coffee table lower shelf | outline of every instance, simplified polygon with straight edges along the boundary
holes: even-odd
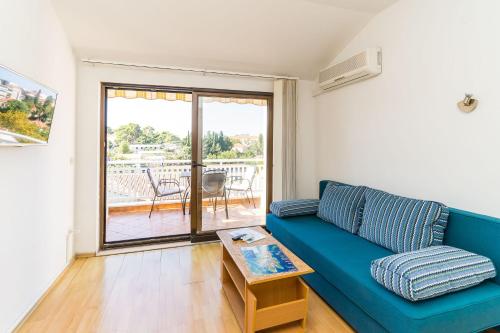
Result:
[[[248,284],[243,275],[223,245],[222,247],[221,284],[226,296],[241,329],[246,333],[251,333],[273,327],[286,326],[286,332],[305,332],[307,312],[307,304],[309,287],[297,276],[272,280],[255,284]]]

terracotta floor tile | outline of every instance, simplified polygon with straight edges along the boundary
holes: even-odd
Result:
[[[167,209],[169,210],[154,210],[150,220],[148,216],[150,211],[138,212],[131,212],[109,213],[106,229],[107,233],[106,238],[107,242],[126,240],[141,238],[158,237],[185,234],[190,232],[190,220],[191,216],[189,214],[183,215],[180,210]],[[212,207],[204,207],[202,213],[203,231],[265,224],[265,212],[261,209],[256,209],[250,205],[238,204],[228,206],[229,216],[227,220],[223,206],[219,206],[214,215]]]

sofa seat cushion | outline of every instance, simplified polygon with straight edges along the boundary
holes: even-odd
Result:
[[[411,301],[417,301],[436,297],[445,294],[472,287],[496,276],[496,271],[490,259],[464,250],[448,246],[433,246],[423,249],[394,255],[374,260],[371,266],[371,276],[389,290]]]
[[[285,220],[272,215],[267,216],[267,226],[276,238],[307,263],[326,280],[345,294],[345,296],[386,329],[391,332],[470,332],[500,325],[500,285],[487,281],[478,286],[436,298],[415,303],[401,298],[380,285],[370,275],[370,265],[373,260],[393,254],[391,251],[341,229],[314,216],[293,217]]]
[[[325,189],[319,205],[317,216],[320,218],[354,234],[358,232],[361,221],[365,198],[364,194],[367,188],[363,186],[346,186],[329,183]]]
[[[275,215],[279,217],[285,217],[307,215],[314,215],[318,212],[319,200],[317,199],[299,199],[295,200],[289,200],[275,201],[271,203],[270,207],[270,211]]]
[[[448,216],[448,208],[440,203],[429,201],[406,198],[381,191],[372,189],[368,189],[365,193],[366,200],[359,235],[368,240],[384,247],[398,253],[413,251],[428,247],[432,245],[441,245],[443,240],[443,236]]]

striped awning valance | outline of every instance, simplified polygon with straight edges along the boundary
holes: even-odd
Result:
[[[126,90],[123,89],[107,89],[107,98],[120,98],[133,99],[140,98],[150,100],[158,100],[177,101],[192,102],[192,95],[187,93],[179,93],[155,91]],[[215,97],[211,96],[209,97],[202,97],[204,102],[209,103],[213,102],[226,103],[249,104],[260,106],[267,106],[267,100],[263,99],[242,98],[220,97]]]
[[[133,90],[111,89],[107,89],[107,98],[119,98],[134,99],[139,98],[151,100],[162,99],[160,100],[175,101],[182,101],[191,102],[192,96],[191,94],[179,93],[175,93],[156,91],[147,91]]]

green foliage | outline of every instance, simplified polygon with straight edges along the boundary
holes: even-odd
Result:
[[[173,160],[190,160],[192,156],[191,157],[192,152],[191,145],[191,135],[188,131],[188,133],[184,138],[180,139],[178,143],[179,147],[175,152],[165,152],[164,156],[165,156],[166,159]]]
[[[46,125],[50,125],[52,120],[53,115],[55,106],[54,102],[54,98],[51,96],[47,97],[45,101],[41,104],[40,98],[41,90],[34,96],[36,97],[26,96],[24,100],[11,100],[6,103],[0,110],[1,113],[8,112],[23,112],[28,115],[28,119],[32,121],[40,121]]]
[[[121,126],[115,131],[115,136],[116,144],[120,146],[122,144],[121,143],[125,142],[129,144],[133,144],[136,143],[142,132],[140,127],[138,124],[130,123],[129,124]]]
[[[48,131],[41,129],[33,122],[29,120],[27,114],[22,111],[11,111],[9,112],[0,112],[0,128],[6,129],[10,131],[18,133],[38,139],[43,140],[48,140]]]
[[[54,101],[52,97],[53,96],[49,96],[44,102],[40,109],[39,113],[40,115],[39,119],[44,122],[51,123],[53,117],[54,109]]]
[[[28,110],[28,105],[24,102],[20,100],[9,100],[4,107],[0,108],[0,112],[18,111],[21,112],[28,113],[29,109]]]
[[[188,130],[188,134],[182,139],[182,145],[185,146],[191,147],[191,142],[192,140],[190,132]]]
[[[209,154],[207,157],[207,159],[236,159],[240,157],[240,154],[233,150],[228,150],[230,151],[224,151],[216,155]]]
[[[49,129],[53,115],[54,109],[54,100],[52,97],[48,97],[42,104],[40,101],[40,97],[41,91],[39,91],[35,97],[26,96],[25,100],[11,100],[6,102],[3,107],[0,108],[0,127],[11,131],[46,141],[48,139]]]
[[[245,153],[244,152],[245,157],[252,158],[252,157],[263,156],[264,150],[263,134],[260,134],[257,142],[253,142]]]
[[[119,146],[119,150],[121,154],[127,154],[131,153],[129,145],[126,141],[122,141]]]
[[[150,145],[161,144],[174,144],[173,148],[169,148],[169,151],[158,151],[157,153],[162,154],[167,160],[190,160],[192,156],[192,146],[191,133],[188,132],[186,136],[181,138],[167,131],[159,131],[151,126],[142,127],[138,124],[130,123],[115,129],[107,128],[107,134],[110,135],[114,134],[115,140],[108,140],[109,155],[111,159],[118,159],[121,154],[127,154],[131,153],[129,145],[134,144],[146,144]],[[209,131],[203,138],[202,143],[203,159],[226,159],[253,158],[263,156],[264,148],[264,139],[262,133],[257,140],[251,138],[249,143],[243,145],[243,153],[233,149],[235,144],[241,144],[240,140],[236,138],[227,136],[222,132]]]
[[[180,138],[173,134],[169,132],[165,131],[160,132],[156,132],[154,128],[148,126],[142,129],[142,133],[137,140],[137,143],[142,144],[157,144],[172,143],[176,143],[180,142]]]
[[[158,139],[158,134],[153,127],[149,126],[145,126],[147,127],[141,128],[139,129],[139,133],[140,133],[136,140],[131,143],[144,144],[156,144]]]
[[[140,125],[133,123],[129,123],[129,124],[121,126],[114,131],[112,129],[108,130],[108,134],[115,134],[116,145],[120,145],[122,142],[126,142],[129,144],[155,144],[176,143],[181,141],[181,139],[175,135],[169,132],[165,131],[156,131],[152,126],[146,126],[142,128]]]
[[[225,136],[222,131],[220,133],[208,131],[203,140],[203,158],[206,158],[210,156],[210,158],[217,158],[223,152],[229,151],[233,148],[233,144],[229,137]]]

